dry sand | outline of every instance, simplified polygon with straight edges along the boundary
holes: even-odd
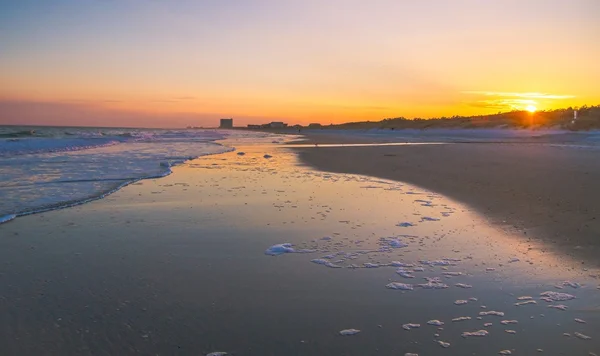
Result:
[[[546,144],[516,143],[507,144],[489,143],[460,143],[456,144],[372,147],[297,148],[303,162],[320,170],[367,175],[407,182],[435,191],[474,207],[494,222],[509,228],[516,228],[526,237],[542,238],[557,245],[562,252],[597,262],[600,240],[600,150],[596,148],[566,147]],[[317,141],[336,142],[336,136],[318,136]],[[338,142],[349,143],[348,137],[339,137]]]

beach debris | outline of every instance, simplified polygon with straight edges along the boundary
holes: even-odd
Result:
[[[538,303],[534,300],[525,300],[525,301],[514,303],[515,306],[521,306],[529,304],[536,304]]]
[[[339,334],[345,336],[349,336],[357,334],[361,332],[361,330],[355,329],[345,329],[340,331],[339,330]]]
[[[492,311],[483,311],[478,314],[481,316],[486,316],[491,315],[503,317],[505,315],[504,312]]]
[[[511,334],[515,334],[518,333],[514,330],[513,330],[508,329],[504,331],[507,333]]]
[[[451,344],[450,343],[439,340],[435,340],[435,342],[439,345],[444,348],[447,348],[451,346]]]
[[[414,288],[412,284],[407,284],[396,282],[392,282],[388,284],[387,283],[386,288],[390,289],[399,290],[413,290],[413,288]]]
[[[429,325],[438,326],[443,326],[444,324],[444,322],[434,319],[435,320],[430,320],[426,323]]]
[[[575,318],[574,321],[579,323],[584,324],[586,323],[586,321],[578,318]]]
[[[480,337],[486,336],[490,333],[488,331],[484,330],[477,330],[479,331],[469,332],[464,332],[460,335],[465,338],[471,336]]]
[[[419,324],[407,323],[409,324],[404,324],[403,323],[402,328],[406,330],[410,330],[415,328],[419,328],[422,326]]]
[[[557,301],[564,301],[571,300],[576,298],[575,296],[567,293],[563,293],[550,291],[548,291],[540,293],[541,299],[548,302]]]
[[[471,317],[466,316],[462,316],[460,317],[459,317],[452,319],[452,322],[458,322],[462,321],[471,320]]]
[[[242,151],[238,152],[237,151],[237,155],[243,156],[244,154],[245,156],[245,152],[240,152]]]
[[[584,340],[588,340],[592,339],[591,337],[578,332],[575,332],[574,335],[578,338]]]
[[[326,237],[322,237],[320,240],[324,241],[328,241],[332,240],[332,237],[330,236],[324,236]]]
[[[430,217],[426,216],[421,218],[421,222],[428,221],[440,221],[440,219],[438,218]]]
[[[492,267],[487,267],[489,268],[486,268],[487,273],[488,272],[495,271],[496,269]]]
[[[455,286],[460,288],[469,289],[467,288],[472,288],[472,285],[460,283],[456,283]]]
[[[401,227],[410,227],[415,226],[415,225],[409,222],[403,222],[396,224],[396,226]]]
[[[569,308],[565,305],[560,304],[558,305],[548,305],[549,309],[550,308],[558,309],[564,311],[568,309]]]
[[[515,324],[519,323],[518,322],[517,320],[502,320],[500,323],[504,325]]]
[[[216,352],[212,352],[206,355],[207,356],[224,356],[229,354],[226,352],[222,352],[218,351]]]
[[[468,300],[457,300],[453,303],[456,305],[463,305],[468,303]]]
[[[512,355],[512,352],[509,350],[503,350],[498,352],[500,353],[498,354],[503,355]]]
[[[265,154],[263,157],[266,159],[272,158],[272,156],[268,154]]]
[[[508,263],[512,263],[519,262],[520,260],[519,258],[513,257],[514,258],[510,258],[508,262]]]

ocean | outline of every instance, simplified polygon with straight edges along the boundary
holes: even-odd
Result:
[[[170,167],[200,156],[223,153],[235,149],[215,142],[233,135],[243,140],[245,136],[252,141],[271,140],[273,135],[268,134],[207,129],[143,129],[119,128],[0,126],[0,224],[19,216],[71,206],[100,198],[140,179],[163,177],[171,172]]]

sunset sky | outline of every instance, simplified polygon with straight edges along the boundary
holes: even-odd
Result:
[[[236,124],[259,123],[275,120],[296,123],[320,122],[324,124],[402,116],[409,118],[493,113],[535,106],[540,110],[600,103],[600,1],[594,0],[157,0],[21,0],[0,2],[0,124],[33,124],[155,127],[214,126],[220,117],[233,117]]]

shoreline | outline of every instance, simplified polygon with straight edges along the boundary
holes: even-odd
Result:
[[[301,162],[318,170],[337,173],[359,174],[409,183],[439,193],[472,207],[493,223],[509,230],[516,231],[526,239],[536,238],[551,243],[559,252],[583,259],[587,263],[598,264],[597,254],[600,250],[600,208],[594,193],[600,180],[600,151],[596,149],[581,149],[523,142],[511,143],[453,143],[443,145],[411,145],[399,146],[290,148],[298,153]],[[348,143],[354,142],[353,137],[308,135],[306,142]]]
[[[164,354],[209,354],[220,350],[235,355],[299,355],[436,354],[441,347],[433,341],[427,320],[446,321],[439,339],[452,344],[452,354],[478,354],[510,347],[528,355],[538,348],[582,353],[597,348],[593,342],[567,341],[559,335],[576,330],[593,338],[600,319],[588,311],[599,301],[593,272],[600,278],[600,270],[583,270],[577,261],[549,252],[540,244],[525,242],[496,228],[464,206],[444,196],[407,184],[361,176],[325,173],[301,166],[296,154],[283,145],[240,145],[238,152],[204,156],[176,167],[170,176],[136,182],[106,198],[72,208],[28,216],[0,227],[5,237],[0,240],[0,278],[5,286],[0,303],[7,313],[0,315],[0,338],[10,355]],[[549,310],[546,305],[514,306],[518,295],[536,296],[569,279],[585,287],[564,290],[577,295],[566,311]],[[519,334],[508,337],[498,329],[485,339],[465,341],[462,332],[481,329],[481,305],[519,320]],[[289,242],[300,252],[277,256],[265,256],[265,248]],[[352,327],[363,332],[348,338],[338,332]],[[422,330],[405,331],[405,323],[423,323]],[[453,323],[453,318],[470,314],[469,320]],[[466,305],[456,306],[456,301],[473,296]],[[573,317],[585,318],[587,325],[577,325]],[[528,318],[541,312],[548,314],[546,318]],[[411,288],[398,291],[395,286]]]

